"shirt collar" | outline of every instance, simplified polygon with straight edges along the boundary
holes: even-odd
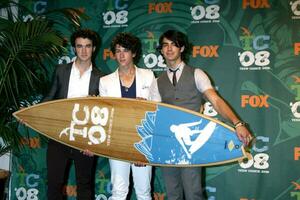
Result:
[[[168,69],[169,69],[173,70],[173,71],[178,69],[178,71],[182,71],[182,70],[185,65],[185,64],[183,61],[181,62],[174,68],[172,68],[168,66]],[[171,73],[171,71],[169,70],[167,70],[167,71]]]
[[[79,74],[80,73],[78,67],[77,69],[76,65],[74,61],[72,65],[72,70],[73,70],[77,73]],[[92,64],[91,64],[88,69],[83,73],[85,74],[86,73],[90,73],[92,70]]]

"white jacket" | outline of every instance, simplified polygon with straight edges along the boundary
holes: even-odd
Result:
[[[118,72],[118,68],[116,71],[110,74],[100,78],[99,89],[100,96],[107,97],[121,97],[121,92],[120,81]],[[152,83],[155,79],[153,72],[151,70],[135,67],[136,73],[136,78],[135,76],[136,82],[136,97],[139,97],[144,98],[149,100],[150,98],[149,94],[150,92],[150,88]]]

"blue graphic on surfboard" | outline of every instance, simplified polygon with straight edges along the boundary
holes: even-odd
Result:
[[[152,112],[146,112],[145,119],[141,120],[141,125],[136,126],[137,131],[142,139],[140,142],[134,144],[135,148],[146,157],[149,163],[156,164],[185,165],[198,165],[222,162],[238,158],[243,157],[243,151],[242,144],[238,139],[235,133],[231,130],[217,123],[193,114],[170,108],[158,105],[156,111]]]

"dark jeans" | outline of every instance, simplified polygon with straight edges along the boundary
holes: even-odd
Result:
[[[48,146],[47,153],[47,165],[48,169],[47,173],[48,183],[48,193],[47,191],[48,200],[63,200],[63,187],[68,174],[69,169],[66,168],[69,166],[71,160],[74,160],[75,170],[76,175],[77,195],[77,200],[87,200],[94,199],[94,192],[93,194],[94,186],[94,169],[94,157],[90,157],[82,154],[80,151],[56,142],[50,139]]]

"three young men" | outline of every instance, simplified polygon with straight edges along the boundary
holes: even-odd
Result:
[[[58,66],[55,73],[51,89],[44,101],[63,98],[80,97],[91,95],[134,98],[150,99],[178,106],[200,112],[204,97],[211,102],[214,108],[220,115],[234,124],[238,137],[247,146],[251,139],[251,134],[243,123],[213,88],[207,75],[200,69],[191,67],[185,62],[187,57],[188,40],[184,34],[178,31],[170,30],[162,34],[159,40],[159,50],[166,62],[168,70],[160,75],[156,81],[151,71],[135,67],[141,52],[141,45],[138,38],[128,33],[119,33],[112,42],[111,48],[116,57],[118,69],[114,72],[100,79],[100,74],[92,62],[93,54],[98,44],[94,32],[87,30],[80,30],[72,35],[71,42],[77,56],[74,63]],[[72,158],[75,162],[78,199],[92,199],[92,174],[93,157],[89,157],[74,149],[50,140],[47,153],[48,179],[48,199],[62,199],[61,189],[67,163]],[[136,193],[138,199],[151,199],[151,167],[114,160],[110,160],[112,188],[112,199],[126,199],[128,191],[130,170],[132,170]],[[187,199],[191,200],[202,199],[201,168],[197,167],[181,168],[163,167],[162,171],[166,186],[168,199],[177,200]]]

